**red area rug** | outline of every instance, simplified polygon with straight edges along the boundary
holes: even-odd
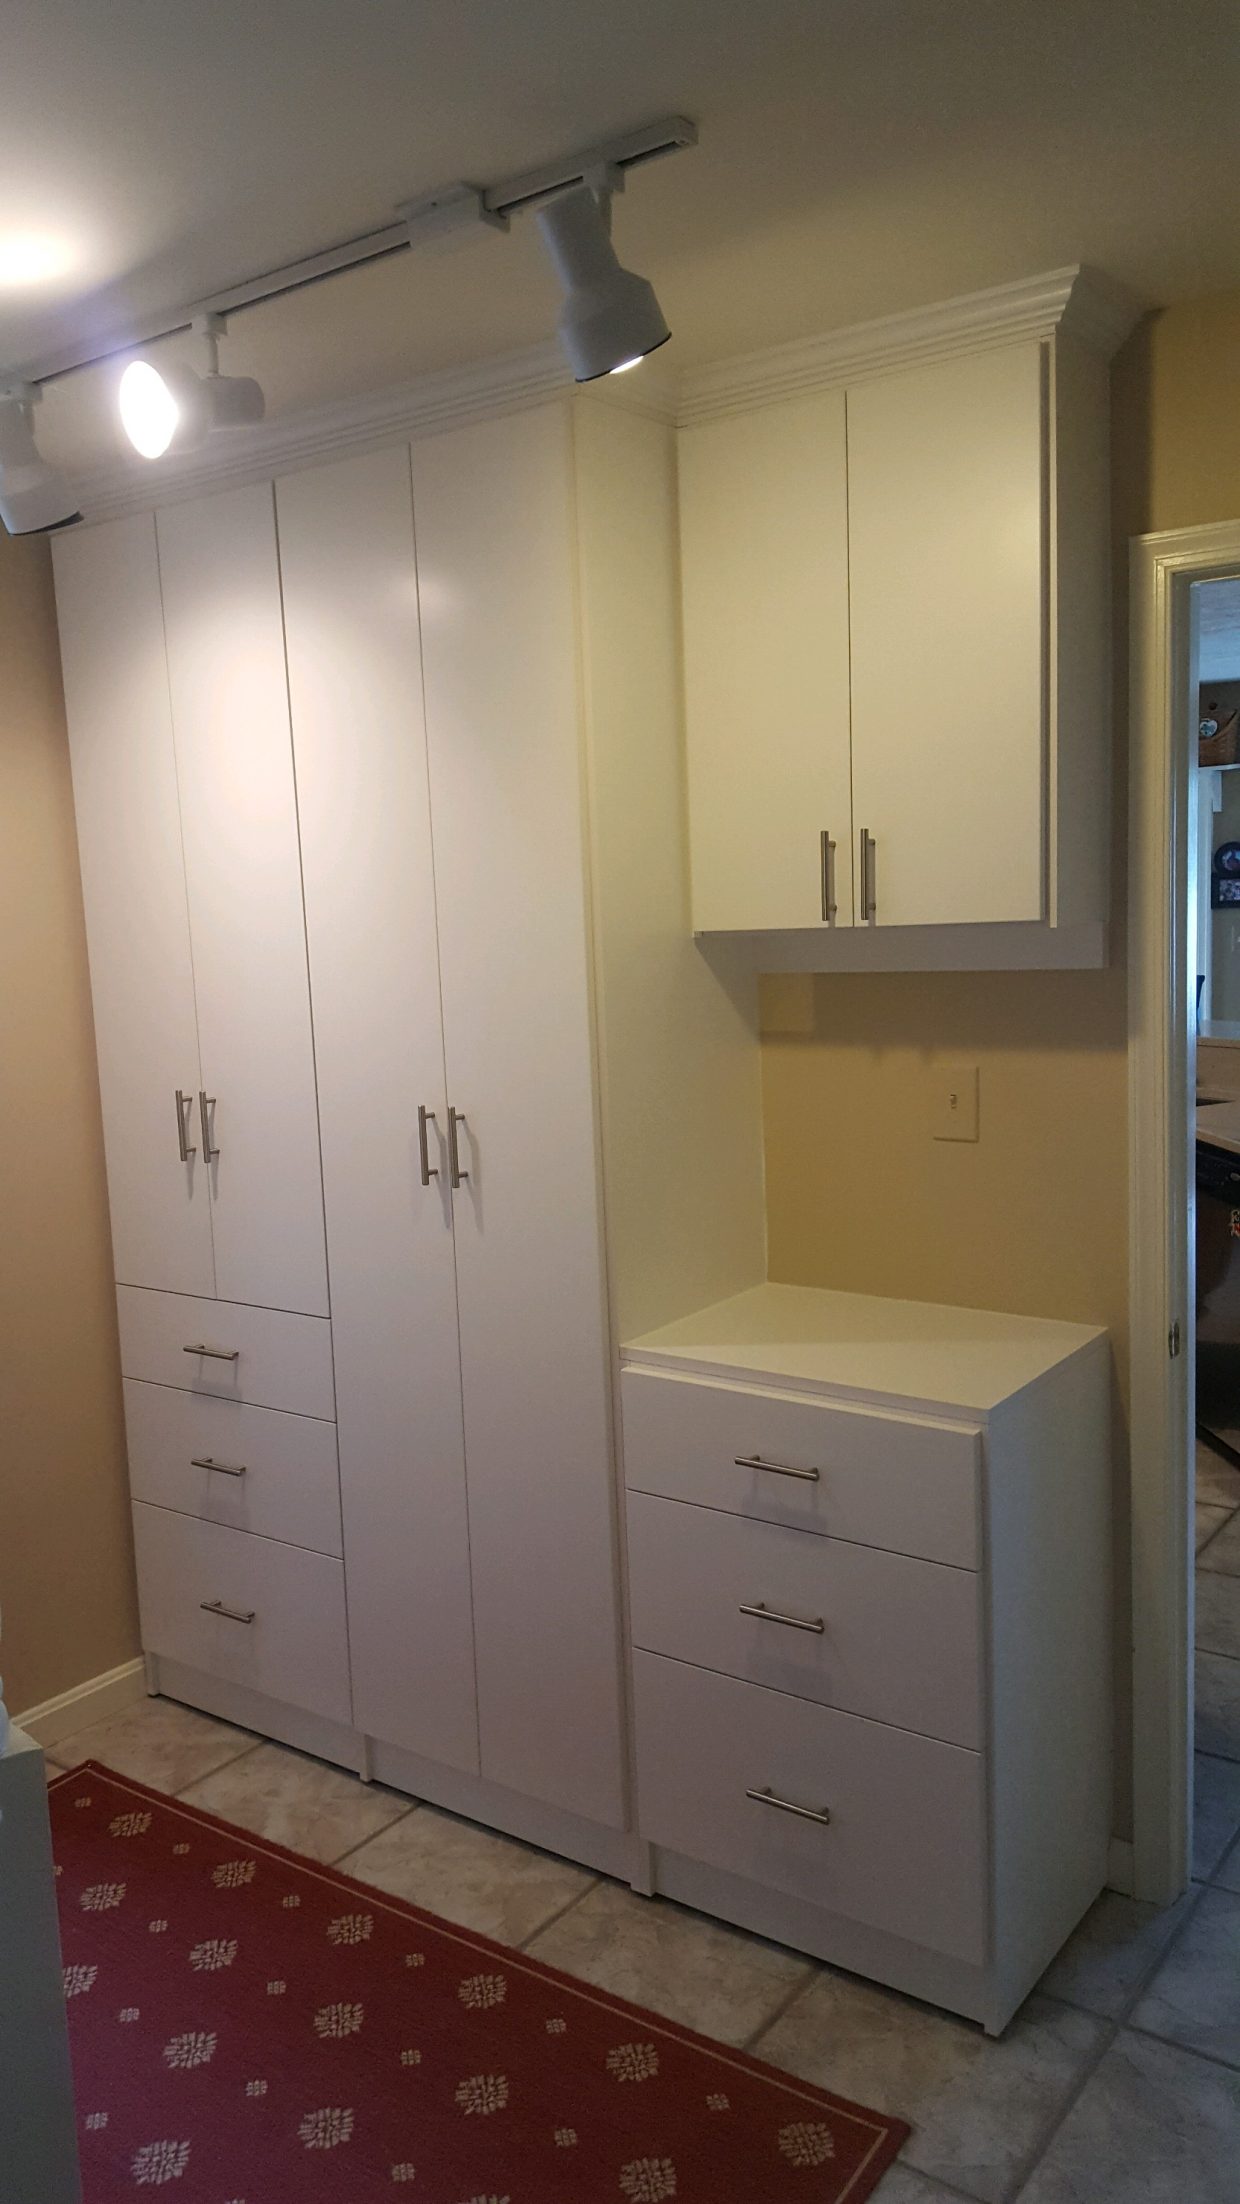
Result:
[[[378,2204],[409,2192],[411,2204],[847,2204],[868,2198],[909,2129],[795,2080],[502,1947],[129,1781],[93,1762],[54,1780],[50,1794],[86,2204],[137,2204],[140,2192],[168,2187],[171,2204]]]

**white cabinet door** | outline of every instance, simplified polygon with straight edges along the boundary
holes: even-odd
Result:
[[[413,470],[449,1100],[464,1116],[455,1211],[479,1700],[482,1776],[611,1826],[624,1819],[615,1546],[584,868],[573,557],[571,454],[566,412],[559,404],[430,436],[413,446]]]
[[[686,428],[679,436],[686,709],[694,928],[699,930],[847,926],[853,920],[853,849],[849,734],[848,511],[844,392],[835,388]]]
[[[56,538],[53,548],[78,835],[89,951],[116,1278],[123,1283],[209,1296],[215,1291],[209,1195],[196,1114],[200,1075],[189,930],[154,520],[145,514]],[[189,1160],[182,1160],[176,1091],[182,1091],[181,1124]]]
[[[436,1760],[476,1772],[478,1753],[451,1194],[446,1163],[446,1108],[408,447],[296,474],[278,484],[277,501],[319,1091],[355,1720],[364,1731]],[[418,1106],[427,1111],[426,1172],[420,1154]]]
[[[217,1288],[223,1298],[312,1314],[327,1313],[327,1294],[318,1134],[297,825],[272,487],[260,484],[166,510],[157,522],[205,1097],[198,1138],[219,1151],[210,1164]]]
[[[1043,348],[1032,341],[903,372],[848,391],[849,517],[853,716],[853,779],[856,832],[873,836],[874,919],[879,926],[1040,920],[1045,914],[1046,770],[1046,433]]]

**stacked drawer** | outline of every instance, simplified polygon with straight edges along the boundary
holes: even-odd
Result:
[[[644,1836],[671,1851],[972,1964],[984,1961],[988,1944],[980,1593],[980,1433],[976,1429],[626,1367],[622,1381],[640,1825]]]
[[[153,1653],[334,1720],[350,1722],[351,1714],[330,1330],[328,1320],[122,1285],[118,1302],[143,1643]]]

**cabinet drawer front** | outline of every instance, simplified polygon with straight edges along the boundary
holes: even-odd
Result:
[[[969,1569],[978,1567],[980,1548],[977,1491],[982,1439],[978,1430],[628,1369],[621,1376],[625,1467],[628,1487]]]
[[[632,1492],[628,1498],[632,1636],[637,1647],[952,1743],[975,1748],[981,1743],[978,1580],[972,1572]]]
[[[134,1506],[135,1545],[144,1648],[305,1710],[348,1724],[351,1714],[342,1562],[335,1559],[138,1502]],[[209,1602],[231,1612],[208,1612]]]
[[[223,1525],[337,1556],[342,1550],[335,1425],[331,1423],[126,1378],[124,1388],[131,1492],[135,1498]]]
[[[329,1321],[219,1300],[201,1299],[123,1286],[117,1288],[122,1375],[235,1401],[329,1419],[335,1414]]]
[[[969,1963],[986,1959],[988,1910],[982,1761],[978,1755],[639,1651],[633,1661],[640,1835],[658,1845]],[[769,1790],[775,1798],[831,1818],[825,1823],[748,1795]]]

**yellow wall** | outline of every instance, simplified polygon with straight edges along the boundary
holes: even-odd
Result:
[[[9,1709],[18,1712],[126,1661],[138,1651],[126,1490],[118,1360],[97,1084],[49,552],[44,541],[11,540],[0,531],[0,1606],[4,1612],[0,1662]]]

